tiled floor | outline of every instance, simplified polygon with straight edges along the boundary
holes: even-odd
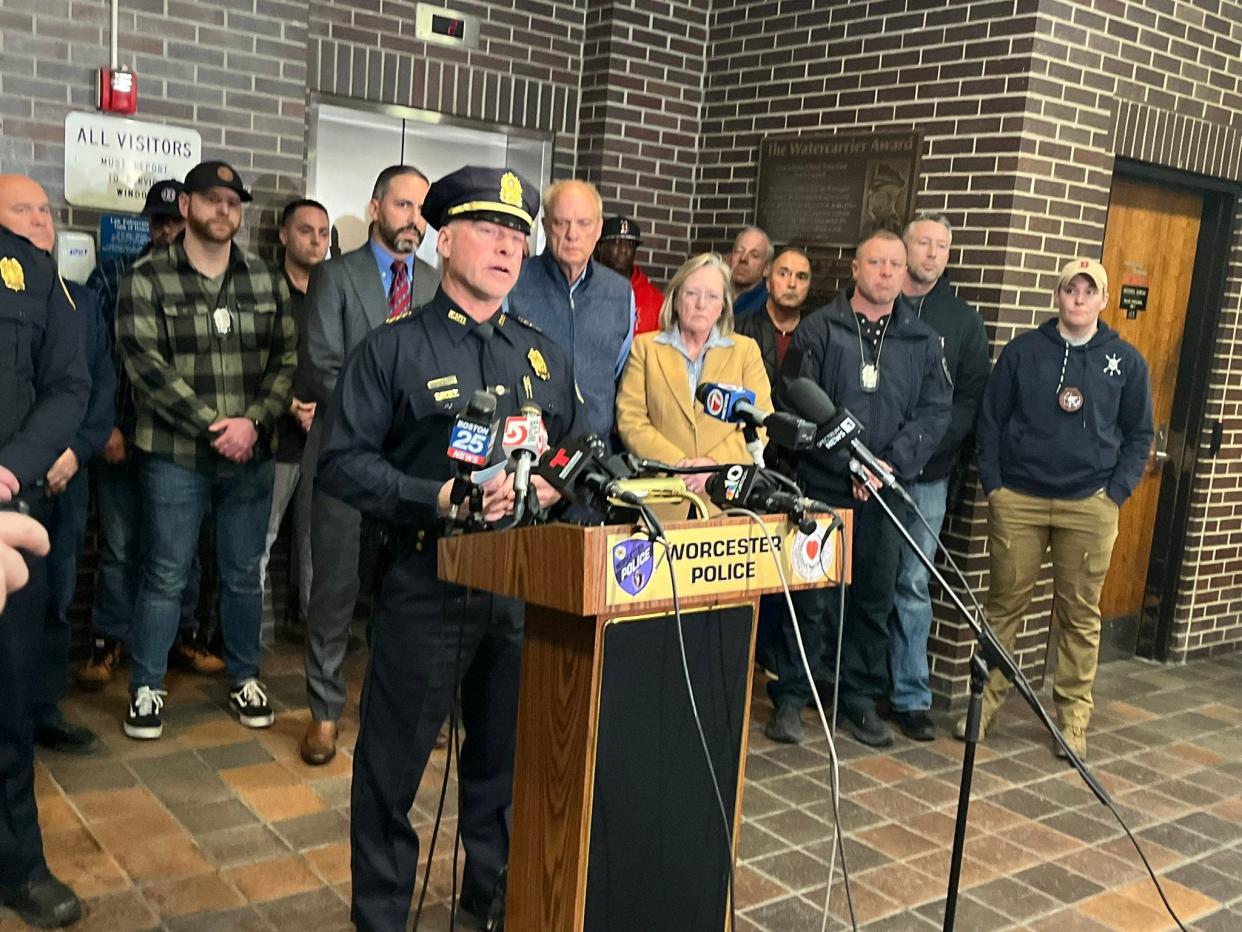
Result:
[[[129,742],[119,729],[125,701],[120,681],[99,697],[71,692],[65,711],[99,730],[106,748],[93,758],[42,755],[38,783],[48,862],[87,899],[82,929],[293,930],[304,932],[348,928],[348,808],[350,757],[344,753],[325,768],[308,768],[297,757],[296,743],[306,719],[299,649],[281,644],[265,660],[265,674],[281,714],[271,731],[246,732],[224,712],[225,684],[182,675],[171,679],[164,738],[157,742]],[[1182,920],[1197,930],[1242,930],[1242,655],[1172,669],[1130,660],[1102,669],[1088,759],[1141,840]],[[1027,711],[1010,701],[979,754],[957,926],[959,930],[1158,930],[1172,927],[1122,830],[1060,762],[1055,761]],[[900,741],[890,753],[878,754],[840,737],[842,815],[854,907],[860,925],[872,930],[921,930],[941,926],[962,745],[945,736],[931,745]],[[768,706],[757,689],[737,882],[741,929],[801,932],[819,929],[831,835],[825,738],[796,747],[774,746],[761,735]],[[449,810],[422,929],[446,929],[453,805]],[[442,774],[435,759],[414,813],[426,837]],[[830,929],[849,921],[837,870]],[[364,656],[355,653],[347,664],[356,697]],[[0,932],[24,927],[11,913],[0,910]],[[352,747],[357,719],[343,722],[344,746]]]

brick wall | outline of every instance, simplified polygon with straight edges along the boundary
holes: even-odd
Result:
[[[622,212],[640,220],[645,241],[636,260],[656,282],[666,281],[692,250],[691,231],[694,223],[701,112],[708,31],[705,4],[651,0],[595,0],[588,7],[580,110],[579,173],[599,186],[608,212]]]
[[[1237,180],[1240,176],[1236,133],[1242,122],[1242,97],[1238,93],[1242,7],[1230,2],[1053,2],[1042,0],[811,2],[798,4],[796,16],[773,16],[773,5],[720,0],[713,5],[696,242],[723,249],[736,229],[752,218],[758,141],[766,134],[832,130],[922,130],[926,135],[918,209],[944,211],[956,225],[952,280],[984,317],[996,351],[1016,333],[1047,319],[1056,270],[1066,256],[1101,252],[1114,157],[1125,156]],[[1228,429],[1220,456],[1200,461],[1174,639],[1176,659],[1242,645],[1238,530],[1242,528],[1237,479],[1242,469],[1242,435]],[[1236,426],[1239,407],[1237,365],[1239,250],[1236,243],[1206,415]],[[933,686],[941,696],[963,694],[969,642],[943,602],[933,634]],[[973,500],[949,518],[946,535],[976,591],[986,588],[986,505]],[[1045,578],[1018,643],[1020,658],[1029,673],[1042,668],[1051,593]],[[816,275],[837,285],[845,270],[840,250],[814,253]]]
[[[189,0],[126,0],[120,7],[120,59],[139,74],[140,119],[193,128],[201,134],[205,157],[229,159],[255,194],[258,210],[250,210],[246,229],[257,245],[271,252],[276,205],[303,189],[307,4],[280,0],[233,0],[200,4]],[[70,110],[93,110],[94,71],[109,60],[109,4],[104,0],[6,0],[0,8],[0,171],[22,171],[40,180],[59,211],[62,226],[97,231],[98,212],[63,205],[64,117]]]

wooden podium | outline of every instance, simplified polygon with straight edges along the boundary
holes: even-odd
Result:
[[[629,526],[549,525],[440,539],[438,576],[449,582],[527,600],[518,720],[512,826],[505,921],[509,932],[601,932],[605,930],[725,930],[728,922],[728,855],[720,810],[687,694],[667,554]],[[733,859],[740,825],[758,596],[781,589],[772,553],[780,559],[791,589],[840,584],[850,578],[849,512],[843,534],[825,535],[826,520],[809,536],[778,515],[766,517],[764,529],[745,517],[667,524],[690,678],[734,841]]]

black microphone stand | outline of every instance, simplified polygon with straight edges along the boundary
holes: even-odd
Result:
[[[966,738],[943,927],[944,932],[951,932],[954,925],[966,831],[975,755],[979,736],[983,691],[989,677],[989,669],[1000,670],[1030,707],[1065,756],[1098,800],[1112,811],[1113,804],[1107,793],[1068,744],[1048,713],[1040,703],[1030,683],[982,617],[976,617],[966,606],[955,590],[951,588],[933,562],[919,547],[882,495],[871,489],[871,495],[877,499],[886,515],[922,564],[950,598],[976,638],[977,648],[970,661],[971,679]],[[917,506],[909,506],[917,512]]]

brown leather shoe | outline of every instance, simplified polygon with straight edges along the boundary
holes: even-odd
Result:
[[[326,764],[336,755],[337,727],[335,721],[323,721],[311,719],[299,746],[299,751],[302,758],[307,764],[314,766]]]

